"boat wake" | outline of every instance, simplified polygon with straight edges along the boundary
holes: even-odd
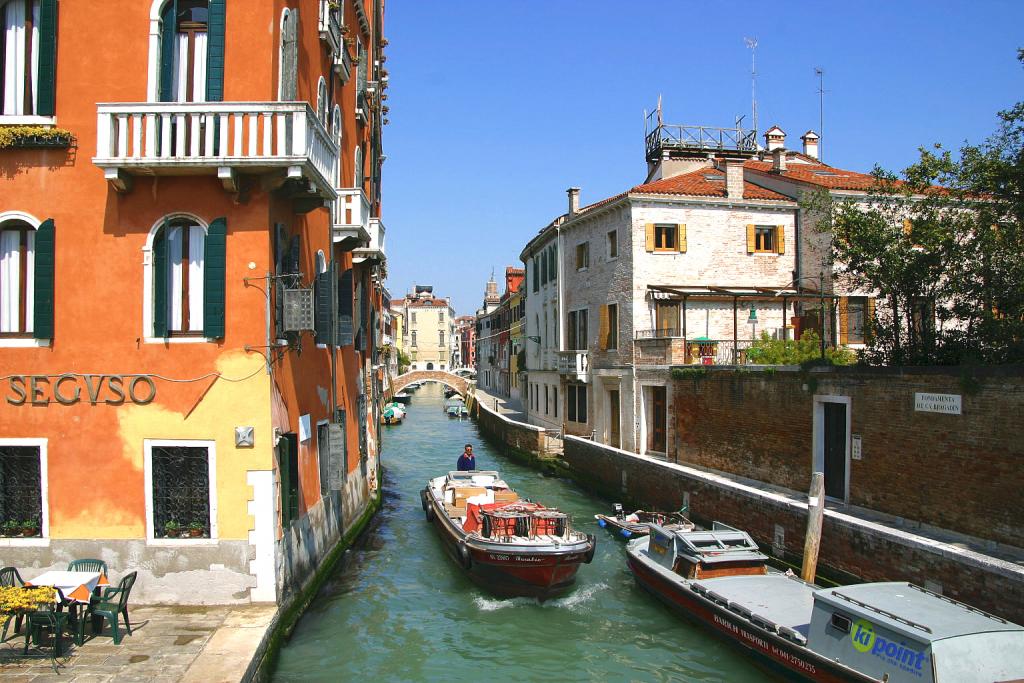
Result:
[[[599,583],[583,587],[564,597],[556,599],[540,601],[534,598],[521,597],[502,599],[478,596],[474,599],[474,603],[481,612],[491,612],[503,609],[528,606],[533,607],[539,606],[547,608],[574,609],[580,606],[593,601],[597,593],[610,587],[605,583]]]

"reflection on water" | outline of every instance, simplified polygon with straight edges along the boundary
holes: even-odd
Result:
[[[610,506],[561,479],[549,477],[506,459],[481,438],[473,421],[450,419],[443,414],[441,385],[431,383],[416,391],[404,424],[382,428],[385,502],[374,526],[329,579],[281,652],[274,681],[442,681],[449,683],[478,680],[555,681],[763,681],[766,676],[729,645],[676,617],[638,588],[627,570],[622,540],[597,527],[592,515]],[[496,599],[470,582],[445,553],[432,527],[425,521],[418,494],[429,478],[453,469],[466,442],[473,443],[479,469],[499,469],[508,483],[523,495],[570,513],[579,529],[598,535],[598,547],[592,564],[581,567],[574,590],[562,597],[542,603],[528,598]]]

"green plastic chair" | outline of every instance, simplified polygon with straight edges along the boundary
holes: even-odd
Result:
[[[114,644],[121,644],[121,635],[119,625],[119,617],[123,617],[125,626],[130,636],[132,632],[127,609],[130,594],[138,573],[133,571],[123,577],[116,588],[109,588],[105,589],[99,601],[89,606],[89,611],[93,618],[93,629],[94,635],[102,630],[102,618],[110,622]],[[78,625],[80,639],[84,639],[84,624],[86,620],[84,618],[79,620]],[[97,621],[100,628],[96,629]],[[116,602],[111,601],[116,597]]]
[[[23,654],[27,654],[32,640],[37,646],[41,642],[43,629],[48,629],[53,632],[54,644],[51,657],[56,665],[56,659],[62,655],[62,637],[66,630],[70,635],[69,622],[69,614],[62,609],[68,602],[62,591],[56,587],[59,601],[53,605],[38,611],[30,613],[27,616]]]
[[[96,559],[77,559],[70,562],[66,571],[84,571],[99,572],[106,576],[108,575],[108,568],[104,561]]]
[[[16,587],[23,586],[24,582],[18,571],[15,567],[5,567],[0,570],[0,586],[5,587]],[[10,615],[4,621],[0,642],[6,641],[7,637],[7,632],[11,622],[15,622],[14,634],[16,634],[20,632],[24,618],[20,613],[19,615]]]

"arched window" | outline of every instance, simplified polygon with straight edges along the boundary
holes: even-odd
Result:
[[[54,76],[55,62],[56,0],[0,0],[0,86],[2,93],[0,100],[0,113],[4,116],[54,116]]]
[[[27,215],[10,215],[6,220],[0,215],[0,337],[20,337],[46,339],[52,338],[53,318],[53,220],[48,220],[39,225]]]
[[[217,98],[208,96],[209,85],[208,78],[210,51],[210,8],[208,0],[169,0],[164,7],[161,16],[160,97],[160,101],[175,102],[201,102]],[[220,77],[222,84],[222,71]]]
[[[279,89],[278,100],[283,101],[295,101],[297,96],[298,42],[298,24],[299,16],[297,10],[284,9],[282,13],[281,25],[279,79]]]
[[[224,333],[225,266],[226,219],[220,218],[212,221],[208,228],[193,216],[178,216],[165,218],[154,231],[152,242],[152,254],[149,278],[151,294],[151,334],[156,337],[222,337]]]
[[[354,161],[354,187],[362,189],[364,181],[363,156],[362,145],[355,148]]]
[[[326,80],[321,76],[319,79],[317,91],[317,116],[326,129],[329,125],[330,102],[328,100],[328,92]]]

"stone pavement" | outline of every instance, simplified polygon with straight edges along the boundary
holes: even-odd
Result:
[[[114,682],[169,683],[179,681],[211,683],[236,683],[252,672],[249,667],[258,653],[262,654],[262,645],[276,614],[275,605],[250,605],[246,606],[141,606],[128,609],[134,633],[124,636],[120,645],[114,645],[108,627],[100,636],[91,636],[91,627],[86,627],[87,639],[82,647],[75,647],[68,637],[64,639],[65,653],[57,662],[57,674],[52,665],[50,643],[44,642],[43,656],[22,656],[23,634],[11,636],[12,624],[6,642],[0,644],[0,679],[5,683],[56,681],[85,683]]]
[[[486,404],[490,408],[495,409],[498,413],[518,422],[527,423],[527,418],[520,400],[494,396],[477,387],[474,392],[476,400]]]

